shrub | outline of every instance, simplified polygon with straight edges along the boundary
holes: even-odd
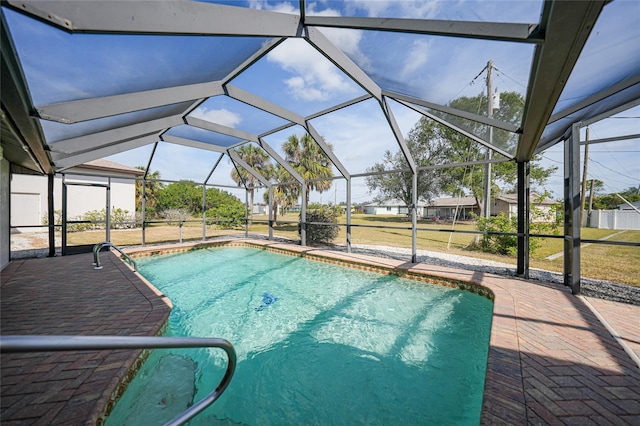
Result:
[[[218,221],[217,224],[218,228],[223,229],[231,229],[239,226],[243,224],[246,216],[246,209],[244,204],[238,200],[237,202],[228,202],[217,207],[209,208],[206,212],[206,219]]]
[[[306,216],[306,222],[318,222],[329,223],[329,225],[309,224],[306,225],[306,240],[308,244],[319,243],[329,243],[337,237],[339,231],[339,227],[337,224],[337,219],[340,214],[341,209],[327,206],[317,206],[317,205],[307,211]]]

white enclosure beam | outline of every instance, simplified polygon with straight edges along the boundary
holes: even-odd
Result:
[[[67,139],[49,144],[51,151],[66,154],[72,154],[77,152],[100,148],[102,146],[112,144],[116,142],[133,139],[141,136],[159,132],[163,130],[183,123],[182,116],[171,116],[160,119],[152,120],[132,125]]]
[[[419,107],[413,105],[407,102],[401,101],[397,101],[400,103],[411,109],[459,133],[500,154],[508,158],[512,159],[514,156],[479,137],[431,113]]]
[[[208,143],[179,137],[165,134],[160,138],[165,142],[184,146],[206,150],[211,151],[222,153],[226,153],[227,152],[226,148],[215,145]]]
[[[335,156],[334,152],[330,149],[322,137],[311,124],[312,123],[306,122],[306,128],[310,135],[316,142],[334,165],[337,168],[344,178],[349,179],[350,175],[346,168],[344,166],[339,159]]]
[[[298,33],[299,16],[253,9],[198,2],[172,1],[53,1],[32,1],[25,0],[7,2],[18,11],[25,12],[68,31],[77,32],[106,33],[151,34],[244,36],[277,37],[293,37]]]
[[[79,165],[87,162],[106,157],[130,150],[156,142],[159,139],[157,134],[149,135],[136,139],[117,143],[97,149],[93,149],[89,151],[74,155],[68,155],[53,153],[51,155],[57,171]]]
[[[380,104],[384,114],[398,143],[412,173],[416,174],[417,170],[417,166],[403,136],[401,131],[389,106],[386,98],[384,98]]]
[[[423,19],[384,18],[321,16],[310,16],[305,18],[305,25],[325,27],[397,32],[447,36],[480,39],[517,42],[538,43],[542,41],[536,30],[537,24],[469,21],[435,20]]]
[[[230,158],[237,164],[244,168],[264,185],[267,187],[271,186],[269,181],[241,158],[234,150],[228,150],[227,152]]]
[[[258,97],[250,93],[232,85],[226,85],[225,90],[227,95],[232,98],[284,119],[303,126],[305,122],[304,117],[264,99]]]
[[[280,165],[287,170],[296,181],[301,184],[305,183],[304,179],[299,174],[296,170],[274,150],[267,142],[262,139],[259,139],[259,143],[262,148]]]
[[[530,160],[555,107],[598,17],[607,1],[559,1],[544,2],[541,23],[541,30],[546,35],[544,44],[536,46],[523,114],[522,135],[515,158],[520,162]]]
[[[189,125],[205,130],[207,130],[226,135],[234,137],[240,139],[248,141],[258,142],[258,136],[247,132],[230,127],[197,118],[191,117],[186,117],[185,121]]]
[[[338,48],[317,29],[312,27],[306,29],[306,38],[317,50],[352,79],[366,91],[377,99],[381,101],[382,92],[381,88],[359,67],[341,50]]]
[[[188,85],[109,96],[58,103],[36,107],[37,114],[42,119],[70,124],[105,117],[172,104],[200,99],[223,94],[221,82],[211,82]]]
[[[454,108],[447,106],[441,105],[426,101],[413,97],[390,91],[384,89],[383,95],[399,102],[404,101],[452,115],[487,125],[514,133],[519,131],[518,127],[510,123],[505,122]]]

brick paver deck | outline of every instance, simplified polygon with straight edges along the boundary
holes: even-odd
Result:
[[[112,253],[102,253],[100,260],[105,267],[101,270],[93,270],[91,254],[52,258],[12,261],[1,273],[0,329],[3,335],[109,335],[146,336],[158,334],[170,313],[170,302],[140,279]],[[84,352],[54,352],[23,354],[3,354],[0,359],[1,365],[0,423],[4,425],[21,424],[52,424],[71,425],[99,423],[105,410],[113,403],[118,386],[140,354],[140,351],[88,351]]]
[[[303,253],[368,264],[380,268],[398,268],[442,278],[476,283],[490,289],[495,295],[493,319],[482,416],[482,424],[640,425],[640,368],[619,342],[623,342],[640,356],[640,306],[573,296],[563,287],[474,272],[353,254],[339,253],[257,240],[249,242]],[[62,334],[61,327],[69,334],[140,334],[157,332],[131,323],[132,318],[139,318],[141,310],[155,317],[154,296],[146,294],[136,299],[106,290],[117,283],[109,277],[109,283],[96,282],[94,272],[80,256],[12,263],[2,274],[2,334],[18,333],[9,326],[22,316],[34,323],[30,332]],[[5,354],[2,359],[2,421],[19,418],[20,413],[32,412],[31,418],[42,423],[51,423],[50,418],[65,423],[66,418],[78,424],[83,417],[74,408],[91,405],[97,413],[105,398],[94,397],[100,393],[98,385],[90,386],[100,354],[67,356],[59,354],[48,360],[33,355],[25,361],[5,363]],[[128,278],[121,284],[132,288],[147,287],[135,280],[135,275],[113,256],[105,257],[105,272],[117,269]],[[74,302],[71,314],[68,306],[60,307],[60,294],[85,299],[91,308],[81,308],[79,302]],[[120,366],[107,362],[110,378],[101,382],[107,388],[121,373]],[[40,392],[47,382],[59,383],[54,399],[48,399]],[[80,275],[91,279],[91,285],[77,285],[80,276],[71,271],[74,263],[82,263]],[[109,301],[116,301],[107,309],[114,319],[106,322],[98,309]],[[32,318],[47,315],[47,310],[54,310],[56,321],[36,321]],[[595,308],[613,330],[617,341],[590,308]],[[41,291],[47,281],[53,290]],[[89,330],[91,321],[98,331]],[[57,269],[60,275],[55,276],[50,272]],[[89,423],[94,423],[94,417],[87,417]]]

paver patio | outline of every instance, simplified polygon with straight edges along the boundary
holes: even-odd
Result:
[[[623,343],[640,357],[640,306],[574,296],[562,287],[481,273],[346,253],[340,253],[258,240],[245,242],[332,259],[336,262],[355,262],[381,269],[394,268],[451,280],[476,283],[490,289],[495,295],[493,319],[482,416],[482,424],[578,424],[583,425],[640,424],[640,368],[619,342]],[[168,315],[170,302],[151,288],[114,255],[105,253],[100,257],[105,269],[95,272],[91,266],[91,255],[15,261],[2,271],[1,334],[84,334],[153,335],[159,332]],[[114,398],[117,386],[138,355],[129,351],[97,351],[78,353],[2,354],[2,392],[0,421],[5,424],[95,424]],[[597,310],[617,336],[617,341],[588,305]]]

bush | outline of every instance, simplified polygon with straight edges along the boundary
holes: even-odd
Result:
[[[517,237],[514,235],[495,235],[489,234],[482,236],[477,246],[482,251],[504,255],[515,255],[517,252]],[[488,218],[480,217],[476,217],[476,225],[478,230],[482,232],[517,233],[517,218],[514,217],[510,219],[502,213],[499,215]]]
[[[339,231],[339,227],[337,224],[337,219],[340,214],[341,209],[327,206],[317,206],[317,205],[307,211],[306,216],[306,222],[317,222],[330,223],[331,225],[306,224],[306,241],[308,244],[321,243],[329,243],[337,237]]]
[[[236,198],[237,202],[227,202],[216,207],[209,208],[206,212],[206,219],[218,221],[217,224],[218,228],[223,229],[230,229],[243,225],[246,215],[246,210],[245,205]]]

